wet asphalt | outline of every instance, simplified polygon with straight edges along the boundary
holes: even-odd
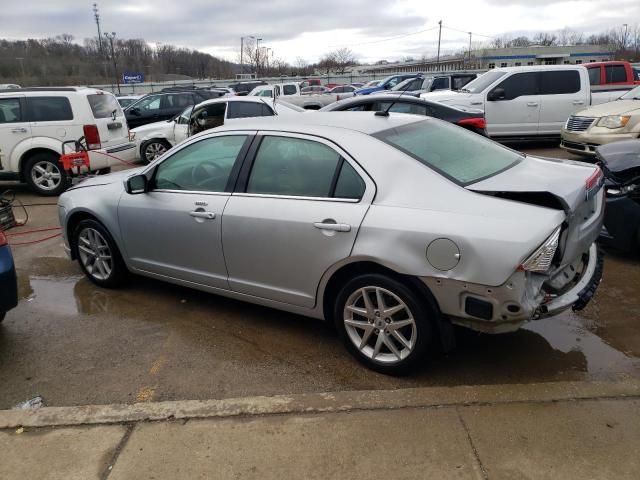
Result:
[[[122,403],[190,399],[204,399],[349,390],[388,389],[442,385],[509,384],[569,380],[609,380],[640,376],[640,258],[607,249],[603,280],[593,301],[585,310],[530,323],[516,333],[491,336],[456,328],[457,348],[448,354],[436,354],[417,373],[401,378],[388,377],[365,369],[347,354],[332,329],[323,322],[134,276],[125,289],[102,290],[84,278],[78,265],[65,258],[60,237],[42,243],[13,247],[19,278],[20,302],[0,326],[0,408],[8,408],[39,395],[47,406]],[[0,191],[13,187],[29,210],[29,225],[12,230],[12,234],[29,229],[57,226],[55,199],[32,196],[23,186],[0,183]],[[516,147],[533,154],[570,158],[560,148],[544,145],[525,145]],[[19,237],[22,242],[48,236],[47,232]],[[15,215],[25,217],[19,207]]]

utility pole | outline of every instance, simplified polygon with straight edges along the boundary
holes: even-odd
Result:
[[[257,38],[256,41],[256,66],[257,74],[259,77],[260,67],[260,49],[259,44],[261,40],[262,42],[262,38]]]
[[[469,60],[469,67],[471,64],[471,54],[472,36],[472,32],[468,32],[469,34],[469,56],[468,54]]]
[[[102,37],[100,25],[100,17],[97,3],[93,3],[93,10],[98,32],[98,41],[99,53],[102,54],[103,52],[102,41],[101,37]]]
[[[23,60],[24,62],[24,57],[16,57],[16,59],[20,62],[22,77],[22,82],[24,85],[24,81],[26,76],[25,74],[24,65]]]
[[[627,40],[628,24],[624,23],[626,24],[623,24],[625,30],[623,40],[623,50],[626,51]]]
[[[243,54],[243,47],[244,37],[241,37],[241,55],[240,59],[241,73],[242,75],[244,73]]]
[[[441,20],[438,22],[439,26],[439,35],[438,39],[437,58],[437,67],[436,67],[439,72],[440,69],[440,63],[439,65],[440,59],[440,54],[441,40],[442,20]]]
[[[113,42],[116,36],[116,32],[110,32],[112,33],[104,32],[104,36],[109,40],[111,53],[114,69],[114,74],[116,81],[118,92],[119,95],[121,93],[119,79],[116,59],[115,55],[114,46]]]

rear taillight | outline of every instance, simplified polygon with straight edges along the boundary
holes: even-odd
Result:
[[[458,121],[457,124],[464,127],[472,127],[480,129],[485,129],[486,127],[486,122],[484,118],[467,118]]]
[[[557,227],[553,232],[538,249],[531,254],[517,269],[518,271],[522,271],[545,272],[549,270],[556,252],[559,243],[559,239],[561,231],[561,227]]]
[[[101,149],[101,141],[97,125],[83,125],[83,131],[87,146],[88,149],[90,150]]]
[[[603,176],[603,173],[600,167],[596,167],[596,169],[591,176],[586,179],[585,183],[585,187],[587,191],[591,190],[599,185],[600,182]]]
[[[0,229],[0,247],[7,245],[7,239],[3,232]]]

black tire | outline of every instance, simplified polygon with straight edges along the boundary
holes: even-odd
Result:
[[[53,153],[41,152],[33,155],[27,160],[24,166],[24,177],[31,190],[37,194],[43,196],[57,196],[67,189],[70,185],[70,180],[67,174],[63,169],[58,157]]]
[[[140,152],[141,158],[145,164],[149,163],[160,155],[153,155],[152,151],[154,150],[157,152],[163,149],[162,154],[171,148],[171,144],[167,141],[163,139],[151,139],[143,142],[140,148]]]
[[[358,276],[347,282],[337,295],[334,307],[334,322],[337,330],[348,351],[359,361],[371,369],[381,373],[392,375],[402,375],[410,372],[423,363],[432,341],[434,328],[435,314],[429,306],[426,300],[421,298],[403,283],[392,277],[380,274],[367,274]],[[375,313],[372,318],[346,311],[347,303],[356,307],[365,307],[362,291],[366,288],[375,290],[365,290],[373,303],[374,312],[378,312],[377,289],[381,292],[386,307],[398,305],[397,300],[403,302],[406,308],[391,315],[387,318],[381,314]],[[362,350],[354,342],[362,340],[367,332],[365,328],[372,332],[367,335],[368,340]],[[375,344],[382,335],[381,341],[385,342],[380,348],[378,355],[373,355],[375,351]],[[412,324],[400,328],[404,316],[414,320]],[[354,321],[365,327],[347,327],[345,321]],[[395,335],[399,333],[411,348],[405,348]],[[399,352],[395,353],[387,345],[386,341],[391,341]],[[372,325],[367,326],[364,321]],[[373,326],[374,330],[369,329]]]
[[[92,219],[86,219],[79,222],[72,235],[72,247],[76,258],[87,278],[98,286],[106,288],[118,288],[124,284],[128,276],[128,271],[117,246],[111,235],[102,224]],[[108,269],[103,264],[98,266],[99,259],[83,250],[83,246],[94,252],[109,254],[110,260],[102,260],[108,263]],[[85,241],[86,236],[97,238],[93,232],[97,232],[100,238],[95,243]]]

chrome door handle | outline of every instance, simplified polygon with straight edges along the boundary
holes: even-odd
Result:
[[[576,105],[583,105],[584,103],[584,101],[573,101],[573,104]]]
[[[528,101],[527,106],[531,107],[535,107],[539,105],[539,103],[537,102],[529,102]]]
[[[329,223],[319,222],[315,222],[313,227],[323,230],[342,232],[348,232],[351,230],[351,226],[347,224]]]
[[[27,129],[22,127],[18,128],[14,128],[10,131],[13,133],[27,133]]]
[[[188,213],[190,216],[198,218],[210,219],[214,219],[216,215],[216,214],[212,212],[200,211],[192,211]]]

